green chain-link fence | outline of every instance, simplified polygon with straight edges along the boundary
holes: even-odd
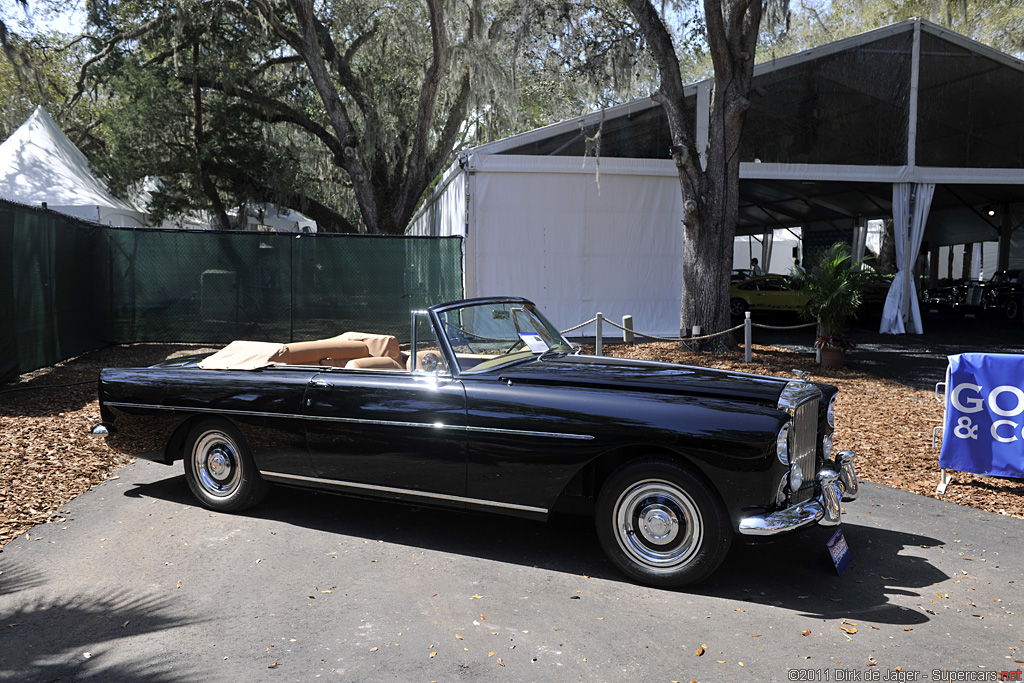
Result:
[[[0,201],[0,380],[112,343],[147,342],[188,342],[223,343],[236,339],[287,341],[320,338],[351,330],[393,334],[407,340],[410,310],[462,297],[462,255],[460,238],[385,237],[352,235],[126,229],[95,225],[50,212]]]

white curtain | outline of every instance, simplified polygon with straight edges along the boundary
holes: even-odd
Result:
[[[768,274],[771,270],[771,265],[773,245],[774,230],[769,228],[764,232],[763,236],[761,262],[760,263],[763,273]]]
[[[918,256],[935,187],[935,183],[893,183],[893,210],[896,260],[898,271],[887,295],[880,326],[880,333],[898,334],[923,332],[916,288],[913,278],[913,268]],[[913,207],[910,200],[913,194],[914,198]],[[908,319],[904,324],[904,314]],[[908,300],[910,308],[906,310]]]

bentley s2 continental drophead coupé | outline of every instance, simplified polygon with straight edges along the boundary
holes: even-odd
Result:
[[[410,342],[403,350],[394,336],[349,332],[329,339],[285,344],[238,341],[205,358],[174,359],[146,368],[102,370],[99,382],[102,423],[93,428],[116,450],[169,464],[183,458],[187,483],[198,500],[209,509],[231,513],[259,503],[272,483],[540,518],[561,510],[594,516],[601,546],[617,568],[636,581],[655,586],[684,586],[706,579],[724,559],[734,535],[770,536],[814,525],[838,525],[841,501],[856,498],[858,483],[849,450],[833,454],[835,388],[824,384],[673,364],[581,355],[525,298],[503,297],[462,300],[412,312]]]

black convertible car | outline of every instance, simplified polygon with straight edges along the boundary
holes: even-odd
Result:
[[[239,341],[206,358],[177,359],[146,368],[102,370],[99,382],[102,423],[93,429],[117,450],[169,464],[182,458],[189,487],[203,505],[218,511],[239,511],[260,502],[272,483],[541,518],[556,510],[594,515],[600,543],[615,565],[634,580],[657,586],[684,586],[704,579],[720,565],[735,534],[762,536],[840,522],[840,501],[856,498],[858,485],[850,451],[832,453],[834,386],[673,364],[580,355],[527,299],[504,297],[458,301],[411,313],[411,341],[403,349],[393,336],[350,332],[330,339],[284,344]]]

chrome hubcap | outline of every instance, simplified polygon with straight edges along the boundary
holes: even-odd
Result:
[[[240,480],[240,471],[237,447],[229,436],[220,431],[211,431],[203,434],[197,441],[193,451],[193,463],[197,481],[208,494],[218,497],[229,497],[238,487]]]
[[[646,480],[637,483],[622,493],[615,505],[616,538],[620,547],[632,560],[655,570],[673,571],[691,561],[701,547],[703,536],[703,524],[699,509],[688,493],[672,483],[658,480]]]
[[[678,518],[672,509],[659,503],[652,503],[643,509],[640,514],[641,523],[640,530],[646,540],[656,545],[664,545],[672,542],[677,536],[679,529]]]

